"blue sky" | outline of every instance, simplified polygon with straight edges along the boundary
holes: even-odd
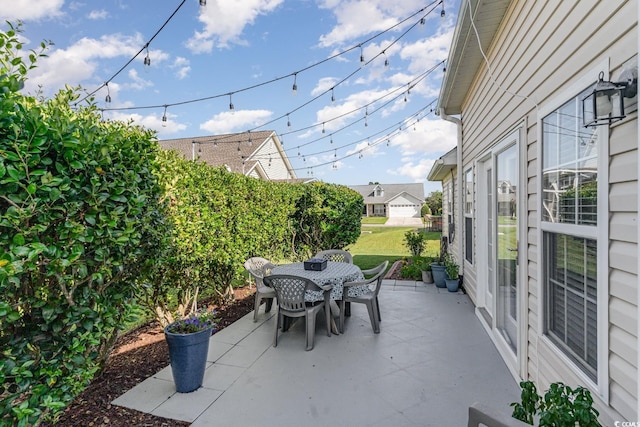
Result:
[[[48,53],[31,75],[25,90],[49,97],[66,84],[82,86],[83,94],[95,93],[95,101],[107,119],[129,119],[157,131],[159,139],[199,136],[255,130],[275,130],[280,136],[297,175],[345,185],[359,185],[374,181],[385,183],[423,182],[426,194],[441,187],[425,180],[434,160],[455,146],[455,127],[434,115],[436,103],[460,1],[374,0],[208,0],[203,8],[197,0],[104,0],[99,2],[54,0],[13,0],[0,2],[0,20],[22,21],[26,48],[36,48],[43,39],[54,41]],[[110,79],[141,50],[140,54],[116,76]],[[175,11],[163,29],[144,47]],[[111,102],[106,103],[107,83]],[[147,55],[151,65],[144,65]]]

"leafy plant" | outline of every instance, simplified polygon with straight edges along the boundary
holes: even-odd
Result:
[[[513,408],[512,416],[526,423],[533,425],[535,418],[539,418],[539,427],[601,427],[598,418],[599,413],[593,406],[593,399],[589,391],[581,386],[574,389],[559,382],[553,383],[543,397],[538,394],[535,384],[531,381],[524,381],[520,383],[521,389],[521,402],[515,402],[510,404]]]
[[[459,276],[459,266],[455,261],[450,255],[446,255],[444,259],[445,271],[449,279],[457,279]]]
[[[410,252],[413,256],[420,256],[425,248],[426,242],[426,238],[424,233],[414,230],[410,230],[405,233],[405,243]]]
[[[171,333],[178,334],[187,334],[199,332],[208,329],[214,330],[217,325],[217,317],[215,311],[205,311],[192,314],[189,316],[178,320],[168,325],[166,330]]]
[[[68,87],[51,99],[39,99],[19,93],[28,72],[41,54],[33,51],[25,55],[17,33],[21,28],[9,25],[10,30],[0,33],[0,291],[3,297],[0,303],[0,425],[36,425],[44,419],[55,420],[56,414],[86,386],[102,366],[123,324],[129,322],[135,290],[134,283],[149,259],[153,259],[159,246],[158,236],[162,233],[164,218],[154,161],[158,148],[152,132],[118,121],[105,122],[94,105],[71,107],[78,99],[77,91]]]

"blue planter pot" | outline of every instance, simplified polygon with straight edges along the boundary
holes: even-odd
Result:
[[[449,279],[448,276],[445,280],[446,286],[449,292],[457,292],[459,288],[459,280],[458,278],[454,279]]]
[[[169,350],[169,354],[174,382],[177,392],[185,393],[194,391],[202,386],[208,353],[209,342],[211,335],[211,329],[189,334],[177,334],[166,331],[172,325],[169,325],[164,331]]]
[[[446,286],[445,280],[446,276],[445,268],[444,264],[432,263],[431,266],[433,278],[435,285],[440,288],[445,288]]]

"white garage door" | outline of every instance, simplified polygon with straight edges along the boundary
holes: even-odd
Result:
[[[405,205],[390,205],[389,217],[420,217],[420,205],[413,205],[407,204]]]

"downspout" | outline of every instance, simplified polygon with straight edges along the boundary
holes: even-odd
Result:
[[[457,252],[460,259],[457,260],[460,267],[460,274],[464,275],[463,247],[462,242],[463,227],[461,225],[461,218],[457,215],[462,212],[456,212],[456,205],[458,211],[462,205],[462,197],[463,193],[459,187],[461,186],[463,173],[462,169],[462,122],[459,118],[452,116],[446,114],[444,108],[439,108],[439,116],[444,120],[455,124],[457,131],[457,148],[456,153],[457,157],[456,161],[457,169],[457,184],[458,188],[457,195],[454,199],[455,200],[453,212],[454,218],[454,223],[457,229],[455,233],[457,237]],[[456,192],[456,186],[454,186],[454,192]]]

